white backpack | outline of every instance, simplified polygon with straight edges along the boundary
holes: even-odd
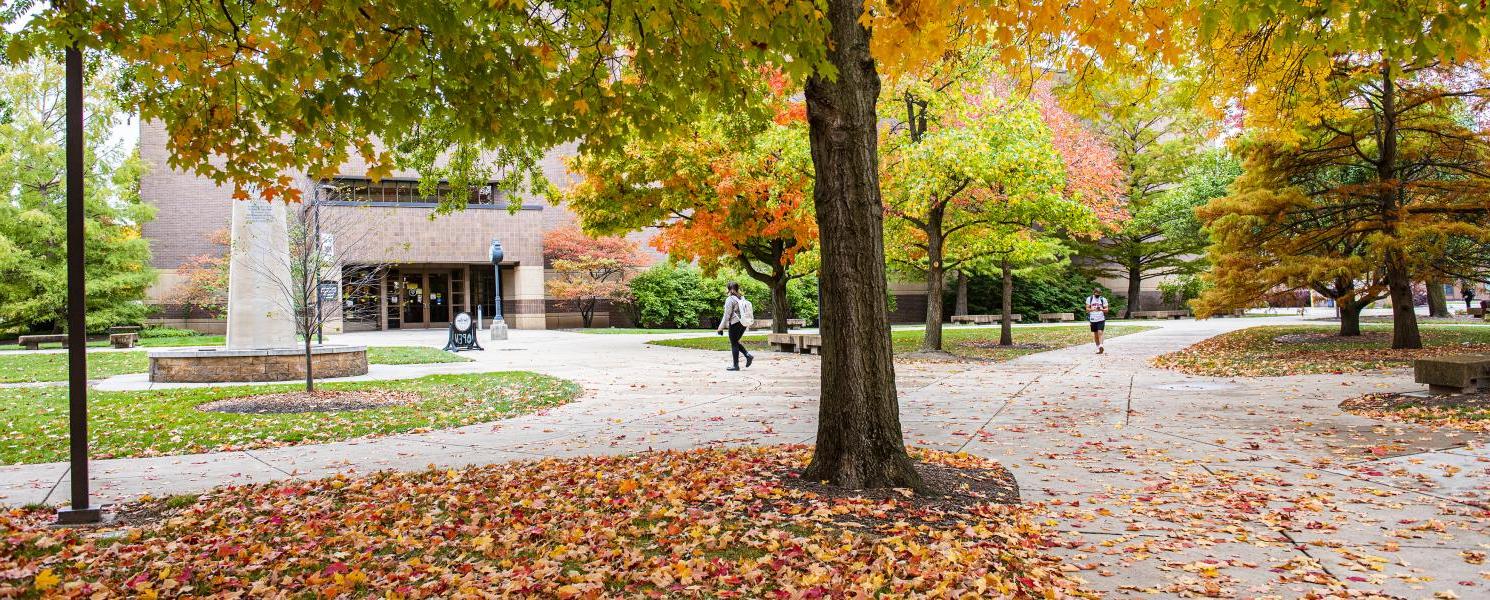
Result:
[[[753,304],[742,296],[738,298],[737,305],[740,315],[740,322],[747,327],[751,327],[754,323]]]

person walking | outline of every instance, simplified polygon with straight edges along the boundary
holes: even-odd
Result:
[[[1462,285],[1462,295],[1466,305],[1466,313],[1470,312],[1472,309],[1472,302],[1475,298],[1475,294],[1473,289],[1467,282]]]
[[[716,331],[722,336],[727,328],[733,365],[726,370],[735,371],[740,370],[739,359],[742,353],[746,360],[745,367],[750,367],[753,363],[753,357],[744,346],[741,341],[748,325],[754,321],[753,314],[753,306],[748,299],[744,298],[737,282],[732,281],[727,284],[727,293],[722,321]]]
[[[1103,354],[1105,350],[1103,344],[1103,333],[1105,329],[1106,312],[1109,308],[1109,302],[1102,296],[1105,290],[1100,287],[1094,287],[1092,294],[1086,300],[1086,307],[1090,328],[1093,334],[1098,354]]]

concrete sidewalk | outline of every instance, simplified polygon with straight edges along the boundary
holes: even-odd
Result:
[[[1296,596],[1327,589],[1320,581],[1417,598],[1448,590],[1463,598],[1482,595],[1490,582],[1475,553],[1490,549],[1485,507],[1490,493],[1490,457],[1480,436],[1372,421],[1339,411],[1339,401],[1371,391],[1417,388],[1406,373],[1242,379],[1201,378],[1150,368],[1147,359],[1229,330],[1298,320],[1278,318],[1150,322],[1160,329],[1112,339],[1104,356],[1088,345],[1032,355],[1004,363],[903,361],[896,366],[907,443],[995,457],[1016,473],[1025,500],[1043,503],[1063,555],[1094,588],[1109,594]],[[817,420],[818,357],[761,352],[751,370],[725,372],[727,354],[643,345],[657,335],[606,335],[514,331],[511,340],[491,344],[459,367],[475,370],[530,370],[574,380],[586,389],[580,400],[542,413],[452,430],[243,452],[95,461],[94,488],[104,501],[201,491],[214,486],[351,472],[489,463],[523,459],[729,444],[811,443]],[[0,468],[0,503],[60,502],[68,489],[65,463]],[[441,345],[444,331],[341,335],[337,343]]]

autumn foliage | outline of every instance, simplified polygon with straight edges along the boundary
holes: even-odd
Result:
[[[547,281],[546,287],[549,297],[568,305],[580,313],[585,327],[591,327],[594,314],[602,301],[617,302],[627,299],[626,277],[645,263],[634,243],[621,237],[609,237],[593,238],[586,235],[575,226],[547,232],[544,241],[544,257],[558,277]]]

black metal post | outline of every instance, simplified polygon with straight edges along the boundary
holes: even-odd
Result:
[[[324,344],[323,334],[324,324],[323,300],[320,286],[322,279],[322,274],[320,270],[325,259],[325,250],[321,238],[321,224],[319,210],[321,189],[318,187],[312,199],[312,205],[314,224],[314,236],[316,263],[316,275],[314,283],[316,298],[316,317],[315,324],[316,328],[317,344]]]
[[[83,66],[81,50],[74,44],[65,51],[66,132],[65,136],[66,182],[68,342],[69,366],[69,409],[71,508],[58,511],[58,524],[82,524],[100,522],[102,514],[99,509],[90,507],[88,467],[87,387],[85,263]]]

